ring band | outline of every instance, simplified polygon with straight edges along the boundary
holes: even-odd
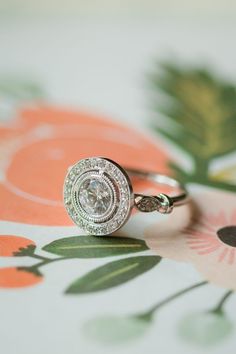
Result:
[[[137,209],[143,212],[151,212],[156,210],[161,213],[170,213],[173,209],[174,206],[178,206],[182,205],[186,203],[188,198],[188,193],[184,186],[175,179],[165,175],[156,173],[154,172],[150,172],[142,171],[134,169],[126,169],[127,173],[132,177],[132,176],[148,180],[157,184],[167,185],[168,186],[176,189],[181,192],[177,195],[171,196],[161,193],[156,196],[149,196],[151,195],[146,196],[142,194],[134,194],[135,205]],[[148,207],[152,200],[157,200],[156,207],[157,208],[153,209]],[[144,207],[147,201],[147,208]]]
[[[150,212],[157,211],[164,214],[172,212],[173,208],[188,202],[188,195],[185,187],[176,180],[168,176],[152,172],[148,172],[132,169],[125,169],[115,162],[107,158],[99,157],[91,157],[79,161],[74,165],[68,169],[64,184],[64,205],[69,215],[75,224],[90,234],[101,236],[110,234],[121,228],[129,219],[132,209],[135,208],[142,212]],[[136,177],[150,181],[158,184],[162,184],[178,190],[178,194],[172,196],[162,193],[155,195],[146,195],[134,193],[130,177]]]

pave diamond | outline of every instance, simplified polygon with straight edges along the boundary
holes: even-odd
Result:
[[[80,204],[84,211],[91,215],[98,216],[102,216],[108,211],[111,206],[112,198],[112,194],[111,190],[107,184],[100,178],[87,178],[81,185],[78,193],[78,197]]]
[[[87,158],[80,161],[70,168],[66,177],[64,185],[64,200],[65,206],[69,215],[72,219],[79,227],[93,235],[107,235],[119,229],[127,220],[130,214],[134,202],[133,197],[133,192],[129,178],[123,169],[114,162],[105,158],[95,157],[93,158]]]

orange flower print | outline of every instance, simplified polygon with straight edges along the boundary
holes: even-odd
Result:
[[[80,112],[75,112],[49,107],[30,108],[20,112],[18,118],[14,121],[0,125],[0,219],[10,221],[39,225],[57,225],[61,226],[72,225],[71,221],[64,209],[62,201],[62,191],[63,181],[68,167],[82,158],[94,156],[103,156],[113,159],[122,165],[167,173],[168,169],[167,165],[168,157],[162,148],[148,138],[132,129],[99,117]]]
[[[37,275],[24,269],[13,267],[10,267],[6,268],[0,268],[0,288],[20,288],[32,286],[37,284],[41,282],[43,278],[41,275]]]
[[[232,289],[236,289],[236,195],[230,193],[212,189],[203,189],[203,187],[196,187],[190,191],[194,203],[177,208],[168,216],[163,220],[147,226],[144,232],[148,246],[161,256],[179,261],[192,262],[197,270],[203,274],[204,278],[220,286]]]
[[[10,235],[0,235],[0,257],[8,257],[13,256],[20,252],[21,250],[26,249],[30,246],[35,246],[35,243],[31,240],[23,237]]]

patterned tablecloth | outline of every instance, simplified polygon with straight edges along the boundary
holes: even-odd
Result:
[[[235,34],[230,25],[224,27],[213,22],[211,27],[187,20],[183,23],[177,20],[170,25],[165,21],[146,23],[127,22],[107,23],[77,22],[73,20],[58,21],[17,19],[2,21],[0,35],[2,50],[0,66],[0,287],[1,308],[0,347],[3,354],[36,354],[115,353],[205,353],[233,353],[235,348],[235,332],[236,246],[236,115],[235,64],[232,45]],[[87,156],[106,156],[125,166],[155,171],[171,175],[187,185],[191,198],[187,205],[177,208],[169,215],[133,213],[129,222],[113,237],[101,237],[87,236],[71,222],[62,204],[62,186],[67,167]],[[136,191],[156,194],[157,186],[141,181],[135,181]],[[172,55],[163,60],[167,47],[174,49],[179,60],[174,60]]]

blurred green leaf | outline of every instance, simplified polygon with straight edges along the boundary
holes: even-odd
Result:
[[[0,96],[2,96],[15,101],[29,101],[33,100],[37,98],[44,98],[44,92],[38,83],[35,82],[30,80],[25,79],[18,77],[0,77]]]
[[[91,340],[99,343],[104,345],[105,344],[115,345],[126,344],[126,343],[137,339],[146,334],[151,325],[151,320],[147,320],[136,316],[103,316],[95,318],[89,320],[83,325],[82,329],[84,334]]]
[[[192,157],[195,169],[192,174],[186,174],[188,180],[217,186],[217,182],[212,181],[209,172],[209,166],[212,160],[230,153],[236,150],[236,88],[204,69],[188,68],[183,68],[171,63],[166,63],[153,72],[150,78],[154,92],[154,106],[159,108],[155,108],[161,115],[169,119],[173,124],[165,127],[157,121],[153,122],[154,127],[159,133],[182,149]],[[220,188],[232,189],[232,186],[221,183]],[[160,92],[165,93],[160,101]]]
[[[54,254],[72,258],[96,258],[103,257],[120,255],[144,251],[148,249],[145,241],[137,239],[132,238],[118,237],[108,237],[86,236],[77,236],[73,237],[68,237],[61,239],[56,240],[47,245],[43,247],[43,250]]]
[[[67,294],[78,294],[89,293],[103,290],[111,288],[117,286],[126,282],[136,277],[149,270],[159,263],[162,257],[156,256],[140,256],[138,257],[134,257],[117,260],[106,264],[91,271],[75,281],[66,291]]]
[[[236,131],[236,89],[229,84],[215,77],[209,72],[205,70],[193,69],[183,69],[169,63],[162,66],[162,74],[154,73],[152,80],[155,87],[164,91],[172,101],[162,112],[171,119],[179,124],[179,130],[168,131],[168,137],[184,149],[194,157],[208,160],[236,150],[236,141],[235,137]]]
[[[178,326],[178,333],[184,340],[193,344],[200,347],[207,347],[219,344],[221,342],[227,338],[231,334],[233,330],[233,325],[231,321],[227,317],[224,313],[206,312],[202,313],[196,313],[190,314],[182,319],[181,320]]]

